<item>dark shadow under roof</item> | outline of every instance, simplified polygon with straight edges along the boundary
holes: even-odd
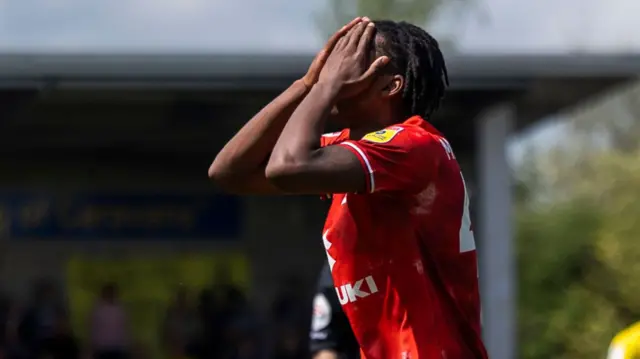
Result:
[[[139,86],[155,84],[173,87],[198,86],[221,88],[252,87],[261,88],[280,87],[282,82],[298,77],[306,70],[313,56],[296,54],[286,55],[190,55],[74,54],[0,54],[0,87],[25,87],[56,83],[82,86],[116,84]],[[470,89],[515,88],[525,85],[525,81],[537,78],[627,78],[640,74],[640,55],[619,55],[615,56],[595,55],[458,55],[448,57],[447,61],[453,89]]]
[[[94,90],[118,94],[123,90],[158,91],[171,97],[193,97],[195,92],[202,91],[211,102],[229,102],[229,106],[246,107],[247,99],[269,99],[305,72],[312,59],[311,55],[292,54],[288,55],[203,55],[59,54],[0,54],[0,104],[21,104],[16,98],[28,101],[39,93],[90,93]],[[447,57],[447,62],[452,86],[441,109],[432,120],[458,148],[471,151],[475,148],[474,121],[478,114],[489,105],[509,100],[517,106],[517,125],[520,129],[545,116],[565,109],[615,86],[636,78],[640,72],[640,55],[459,55]],[[121,95],[136,97],[131,91]],[[49,101],[56,101],[54,97],[46,97]],[[14,94],[22,89],[22,95]]]

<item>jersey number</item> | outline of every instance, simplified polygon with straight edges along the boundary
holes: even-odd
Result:
[[[461,225],[459,233],[459,249],[460,253],[470,252],[476,249],[472,225],[469,208],[469,200],[468,193],[462,172],[460,173],[464,190],[464,199],[463,212],[461,221]],[[456,159],[452,149],[452,148],[446,139],[442,138],[441,137],[440,142],[450,160]]]
[[[461,221],[461,225],[459,235],[459,241],[460,253],[463,253],[473,251],[476,249],[475,242],[470,214],[469,205],[469,198],[464,178],[461,173],[464,191],[464,199],[463,212]]]

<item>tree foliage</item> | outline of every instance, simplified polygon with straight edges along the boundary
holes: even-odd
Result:
[[[640,247],[637,242],[640,231],[640,153],[612,150],[582,158],[583,166],[565,166],[556,170],[576,180],[573,187],[563,186],[565,194],[561,199],[536,206],[519,205],[517,216],[517,228],[520,298],[519,296],[519,325],[520,357],[526,359],[548,358],[573,359],[605,357],[608,346],[615,333],[640,318]],[[525,188],[541,188],[537,183],[527,184],[534,177],[525,177],[519,185]],[[520,197],[521,202],[532,199]]]
[[[421,25],[426,24],[433,12],[442,4],[443,0],[353,0],[349,1],[345,0],[329,0],[329,10],[326,18],[330,23],[332,29],[336,28],[342,24],[346,23],[356,16],[367,16],[373,19],[387,18],[399,21],[406,21]]]
[[[406,21],[421,26],[426,25],[432,18],[434,14],[444,6],[464,5],[471,0],[457,0],[453,1],[437,0],[328,0],[326,10],[318,16],[317,21],[323,36],[328,36],[334,33],[336,29],[348,22],[356,16],[367,16],[372,19],[389,19],[397,21]],[[439,39],[441,47],[448,49],[453,48],[453,42],[449,39]]]
[[[634,152],[640,148],[640,82],[635,82],[622,87],[616,88],[612,91],[578,109],[572,117],[572,124],[576,134],[581,135],[587,144],[597,140],[605,143],[608,148],[627,153]]]
[[[610,341],[617,332],[640,319],[640,220],[640,108],[640,82],[614,90],[595,101],[589,102],[570,115],[569,129],[562,144],[525,161],[519,179],[518,194],[517,219],[517,233],[520,276],[520,357],[525,359],[550,358],[604,358]]]

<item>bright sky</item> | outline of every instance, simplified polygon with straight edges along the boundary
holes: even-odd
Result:
[[[0,48],[19,50],[52,50],[91,51],[95,50],[146,51],[268,52],[279,51],[303,52],[316,50],[321,44],[317,23],[313,19],[325,6],[327,0],[55,0],[0,0]],[[435,28],[454,32],[459,39],[461,50],[467,52],[562,52],[567,51],[624,52],[640,50],[640,22],[636,20],[640,11],[640,0],[475,0],[475,13],[470,16],[444,13],[436,23]]]

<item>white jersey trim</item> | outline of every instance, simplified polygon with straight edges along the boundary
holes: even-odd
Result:
[[[344,141],[346,142],[342,142],[342,144],[347,145],[355,150],[362,159],[366,166],[368,172],[370,183],[370,193],[373,193],[375,190],[375,180],[373,170],[371,164],[369,160],[363,151],[354,143],[350,141]]]
[[[340,136],[342,132],[330,132],[332,133],[327,133],[321,135],[324,137],[336,137]]]

